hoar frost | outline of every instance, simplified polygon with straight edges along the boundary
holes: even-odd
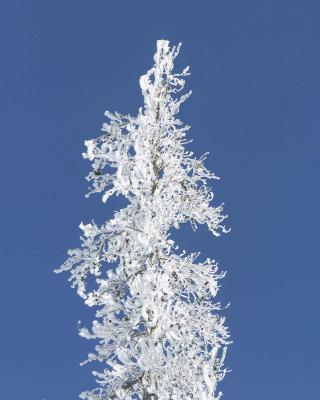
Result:
[[[180,96],[188,71],[187,67],[179,74],[173,72],[174,59],[178,55],[180,46],[170,48],[168,41],[158,40],[154,66],[139,80],[145,104],[136,117],[106,111],[109,122],[104,124],[102,136],[86,141],[87,152],[82,155],[92,162],[92,170],[87,177],[91,184],[90,194],[100,192],[105,203],[112,194],[124,196],[128,201],[128,206],[115,213],[113,218],[101,226],[80,223],[82,244],[80,248],[68,251],[69,257],[57,271],[70,271],[70,281],[87,305],[98,308],[91,329],[80,328],[80,335],[88,339],[97,339],[95,353],[89,354],[87,361],[100,361],[103,367],[95,374],[98,388],[81,393],[80,398],[88,400],[127,399],[154,400],[213,400],[221,397],[216,388],[225,375],[224,361],[229,335],[223,319],[218,313],[221,306],[213,301],[218,289],[218,280],[225,275],[218,272],[216,262],[210,259],[199,262],[199,254],[180,252],[169,234],[169,230],[189,221],[194,230],[198,224],[205,224],[216,237],[226,230],[223,224],[222,206],[212,207],[213,194],[206,181],[218,178],[204,166],[206,155],[198,159],[184,148],[190,141],[185,137],[190,126],[184,126],[176,116],[182,103],[190,96],[191,92]],[[86,283],[89,275],[95,276],[95,290],[89,290]]]

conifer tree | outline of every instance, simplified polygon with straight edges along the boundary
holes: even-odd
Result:
[[[190,96],[191,92],[181,95],[185,82],[184,78],[189,75],[188,67],[180,73],[173,73],[174,60],[178,55],[180,46],[170,48],[168,41],[159,40],[154,58],[154,66],[139,80],[145,104],[135,116],[106,112],[109,122],[102,125],[103,136],[84,142],[88,150],[82,155],[92,163],[92,170],[86,178],[92,184],[89,194],[101,192],[103,203],[114,194],[124,196],[128,202],[127,206],[114,214],[113,218],[98,227],[95,223],[80,224],[82,245],[79,249],[68,250],[69,257],[56,272],[70,271],[70,281],[87,305],[96,308],[96,316],[90,330],[82,328],[79,335],[96,341],[95,353],[89,354],[87,361],[100,361],[103,367],[95,374],[98,387],[79,396],[85,400],[129,399],[152,400],[218,400],[222,394],[215,388],[225,375],[224,359],[229,339],[228,331],[219,312],[221,305],[213,300],[218,290],[218,280],[225,275],[218,271],[215,261],[208,258],[202,262],[198,261],[199,253],[188,254],[184,251],[180,251],[170,235],[171,231],[189,222],[195,231],[198,224],[205,224],[215,237],[225,231],[222,205],[212,206],[213,193],[207,181],[218,178],[203,165],[207,154],[197,159],[185,147],[190,141],[185,137],[190,126],[185,126],[176,116],[182,103]],[[86,282],[91,274],[94,279],[96,287],[90,290]]]

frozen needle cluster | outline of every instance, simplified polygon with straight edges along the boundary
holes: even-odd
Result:
[[[191,93],[181,95],[188,72],[188,67],[180,73],[173,73],[174,60],[179,51],[179,46],[170,48],[168,41],[158,40],[154,66],[139,80],[145,104],[136,117],[106,112],[109,122],[103,125],[103,136],[85,142],[87,149],[84,157],[91,161],[93,169],[86,178],[93,184],[89,193],[101,193],[103,203],[114,194],[124,196],[128,202],[127,206],[114,214],[113,218],[101,226],[92,223],[79,225],[83,232],[81,248],[68,251],[69,257],[57,271],[69,271],[72,284],[87,305],[97,307],[96,317],[90,330],[82,328],[79,335],[89,339],[97,339],[95,353],[89,354],[88,361],[101,361],[103,368],[98,372],[94,372],[99,387],[79,395],[86,400],[128,399],[153,400],[218,400],[222,394],[216,391],[217,383],[225,376],[224,359],[229,335],[223,318],[218,315],[220,304],[213,301],[218,289],[218,281],[224,274],[218,272],[214,260],[197,261],[199,254],[180,252],[169,234],[169,230],[189,221],[195,230],[197,224],[205,224],[214,235],[224,232],[222,206],[214,207],[210,204],[214,196],[206,181],[218,178],[204,166],[205,157],[196,158],[184,148],[188,141],[185,136],[188,129],[176,116],[181,105]],[[86,283],[90,274],[97,284],[92,291]]]

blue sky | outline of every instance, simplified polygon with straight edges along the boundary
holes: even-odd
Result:
[[[77,336],[77,320],[90,321],[93,314],[69,287],[65,276],[53,274],[53,269],[64,261],[67,249],[79,245],[79,223],[94,220],[101,222],[121,205],[116,199],[105,205],[96,198],[84,199],[88,183],[83,179],[91,167],[81,156],[84,140],[99,135],[105,109],[135,114],[142,101],[137,79],[151,66],[157,38],[169,39],[173,44],[184,42],[176,68],[190,65],[192,74],[186,86],[194,91],[180,114],[181,119],[192,126],[193,150],[199,155],[209,150],[211,154],[207,165],[223,178],[216,185],[216,203],[225,202],[232,232],[218,239],[212,238],[204,228],[194,235],[188,227],[178,232],[175,237],[187,250],[201,250],[203,255],[215,258],[228,273],[222,284],[219,300],[232,303],[226,314],[234,342],[228,353],[227,364],[232,370],[221,386],[226,399],[281,400],[315,399],[319,390],[319,258],[318,254],[319,196],[320,6],[317,1],[179,1],[46,1],[0,0],[0,34],[1,214],[1,292],[1,355],[0,359],[1,399],[66,400],[77,398],[78,393],[94,386],[91,368],[78,366],[94,345]]]

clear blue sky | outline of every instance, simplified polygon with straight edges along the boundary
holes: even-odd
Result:
[[[192,126],[193,148],[198,155],[206,151],[212,153],[207,165],[223,178],[216,186],[216,202],[225,201],[232,233],[218,239],[212,238],[204,228],[194,235],[188,227],[175,236],[189,250],[201,250],[204,255],[216,258],[228,274],[222,283],[220,300],[232,302],[226,314],[234,342],[228,354],[227,365],[233,370],[222,385],[226,400],[289,400],[316,399],[319,395],[319,222],[320,46],[319,1],[297,0],[169,1],[0,0],[0,21],[1,61],[0,71],[1,177],[1,289],[0,293],[1,315],[0,397],[9,400],[75,400],[79,392],[94,385],[91,368],[78,366],[94,344],[77,336],[77,320],[90,320],[92,313],[69,287],[65,276],[53,274],[53,269],[64,261],[67,249],[79,245],[79,223],[107,218],[121,204],[114,199],[106,206],[96,198],[84,199],[88,183],[83,179],[89,170],[89,163],[81,157],[84,140],[99,135],[105,109],[134,114],[142,102],[137,79],[151,66],[157,38],[169,39],[173,43],[184,42],[178,66],[190,65],[192,74],[187,85],[194,93],[181,112],[181,119]]]

